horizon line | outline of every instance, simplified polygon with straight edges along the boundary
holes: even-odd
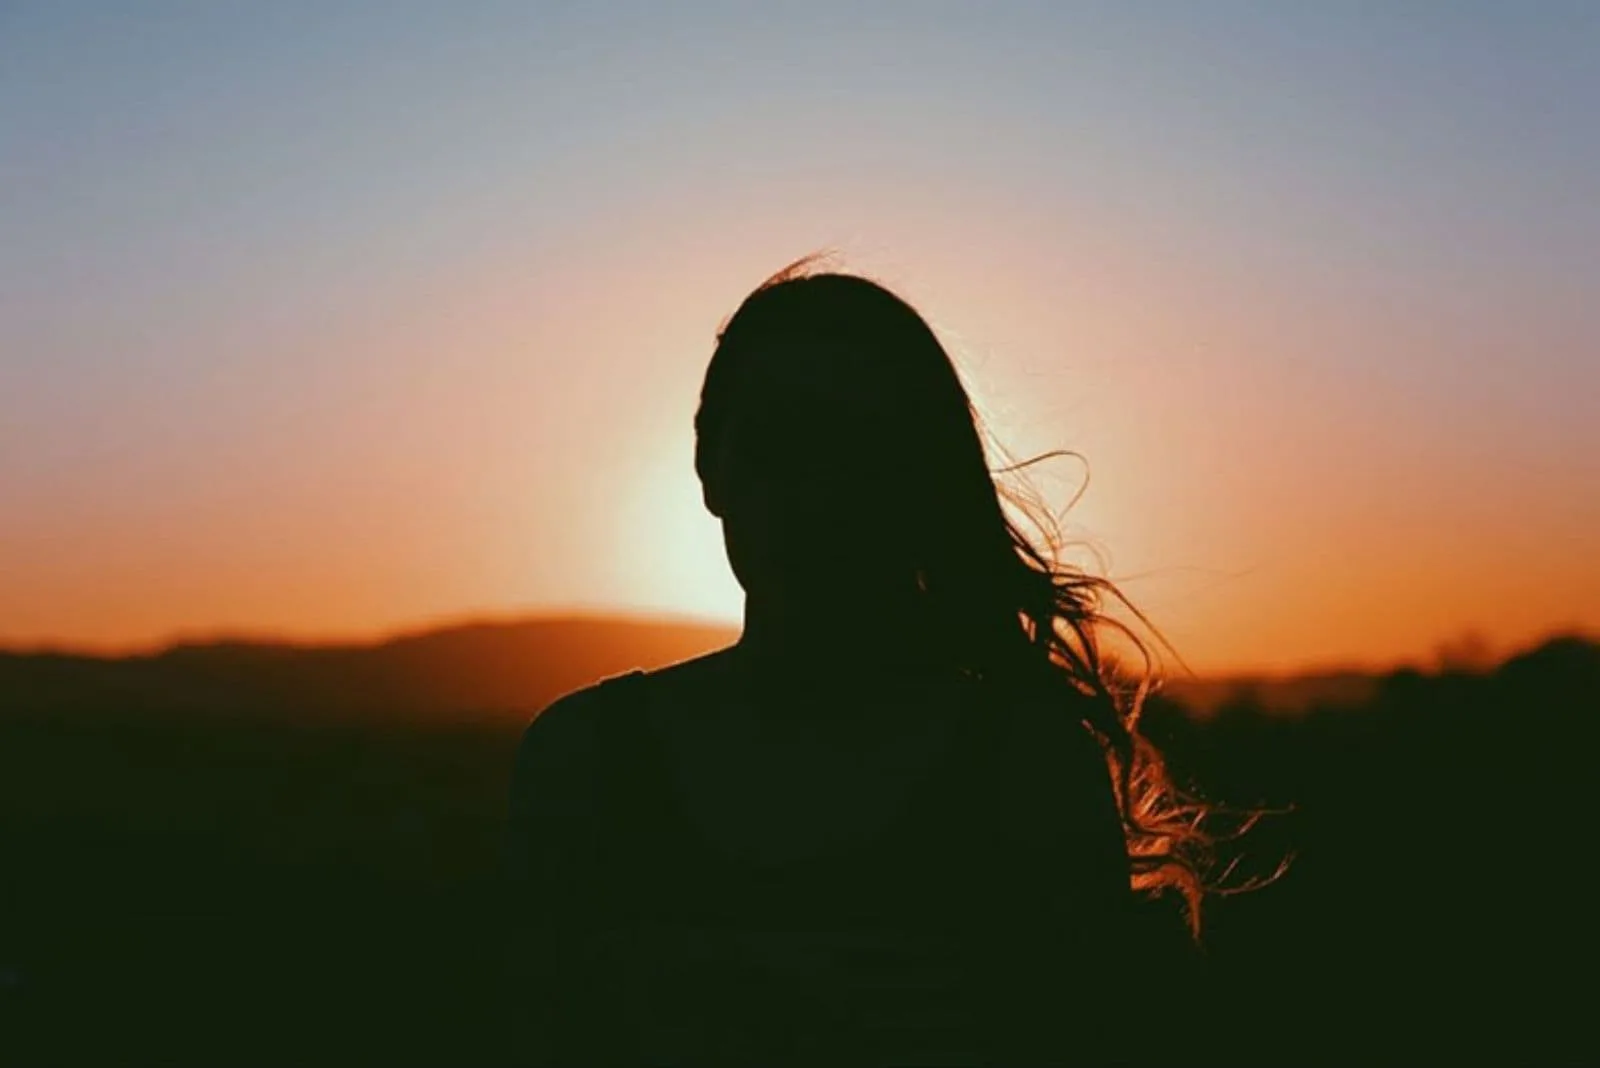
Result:
[[[0,656],[56,656],[106,660],[152,659],[182,649],[233,646],[271,647],[296,650],[339,649],[371,649],[436,633],[480,627],[510,627],[533,624],[576,623],[612,623],[726,630],[737,634],[741,621],[682,611],[571,605],[446,613],[402,623],[356,631],[316,634],[222,626],[175,631],[161,638],[135,643],[89,643],[45,640],[23,643],[0,642]],[[1401,656],[1380,662],[1339,661],[1309,662],[1292,667],[1232,666],[1191,673],[1175,672],[1165,678],[1167,684],[1238,680],[1265,681],[1348,675],[1379,676],[1406,670],[1427,671],[1438,667],[1427,658]],[[1491,657],[1497,665],[1558,638],[1569,637],[1600,643],[1600,637],[1581,626],[1550,627],[1542,636]]]
[[[740,621],[666,610],[573,606],[553,606],[540,608],[463,611],[422,617],[407,623],[323,633],[226,625],[177,629],[161,637],[137,642],[89,642],[49,639],[20,642],[0,641],[0,655],[62,656],[120,660],[156,657],[178,649],[232,645],[265,646],[294,649],[353,649],[377,647],[438,632],[484,627],[556,623],[608,622],[738,630]]]

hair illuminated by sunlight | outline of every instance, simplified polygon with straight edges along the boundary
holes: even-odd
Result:
[[[697,418],[696,467],[711,492],[714,454],[733,407],[743,402],[750,366],[778,349],[823,368],[845,368],[823,402],[872,415],[852,422],[840,412],[817,413],[807,434],[820,440],[850,434],[848,477],[869,479],[874,498],[897,529],[882,550],[885,565],[913,572],[956,666],[975,676],[1034,691],[1060,693],[1063,710],[1079,716],[1104,751],[1123,826],[1134,891],[1180,894],[1192,932],[1199,935],[1201,896],[1215,885],[1210,809],[1175,785],[1158,750],[1140,731],[1141,709],[1156,680],[1157,660],[1137,631],[1107,614],[1108,602],[1119,602],[1152,636],[1156,633],[1109,580],[1066,562],[1054,519],[1019,477],[1026,464],[992,466],[982,423],[948,353],[921,315],[899,296],[861,276],[821,269],[817,257],[808,257],[778,272],[754,291],[724,325],[706,377]],[[1111,653],[1113,642],[1135,650],[1132,659]]]

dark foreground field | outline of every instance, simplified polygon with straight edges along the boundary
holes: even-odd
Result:
[[[418,709],[413,686],[393,690],[404,714],[306,715],[259,700],[247,715],[227,706],[226,687],[163,689],[123,677],[89,687],[61,682],[88,667],[15,657],[0,666],[0,1063],[483,1063],[495,1061],[508,1006],[496,982],[504,909],[494,878],[508,772],[523,716],[510,709],[461,708],[461,722]],[[1467,1055],[1522,1062],[1582,1059],[1594,1048],[1586,1022],[1595,946],[1590,852],[1593,743],[1600,706],[1600,648],[1564,638],[1482,674],[1397,674],[1380,679],[1360,707],[1329,707],[1286,718],[1235,700],[1201,722],[1166,704],[1152,710],[1151,729],[1169,742],[1177,765],[1226,801],[1295,806],[1257,830],[1252,864],[1292,849],[1297,859],[1277,884],[1214,904],[1207,933],[1214,1024],[1192,1037],[1197,1062],[1433,1061]],[[1157,1027],[1163,1003],[1190,996],[1155,973],[1132,997],[1147,1004]],[[352,663],[334,660],[319,677],[324,700]],[[563,668],[581,675],[614,669],[604,658]],[[634,659],[657,662],[675,651],[654,645]],[[555,690],[572,682],[552,668]]]

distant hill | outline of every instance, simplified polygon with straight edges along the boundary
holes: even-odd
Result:
[[[126,715],[239,717],[244,719],[467,718],[529,716],[558,696],[603,677],[637,667],[653,669],[725,646],[737,636],[732,628],[686,623],[580,617],[456,625],[367,644],[307,645],[235,641],[179,645],[154,654],[116,658],[56,653],[0,653],[0,716],[98,714],[112,710]]]
[[[628,668],[653,668],[706,653],[734,641],[738,632],[732,627],[617,617],[568,617],[446,626],[363,644],[304,644],[240,641],[181,644],[147,656],[108,657],[50,652],[0,652],[0,717],[106,715],[315,720],[384,719],[467,719],[528,717],[562,694]],[[1352,670],[1280,676],[1244,676],[1172,680],[1165,693],[1203,718],[1225,704],[1243,702],[1273,713],[1295,713],[1314,707],[1358,707],[1372,700],[1386,676]],[[1576,636],[1564,641],[1592,649],[1588,640]],[[1564,648],[1562,638],[1539,648]]]
[[[1472,668],[1460,665],[1424,672],[1414,667],[1399,667],[1386,670],[1326,670],[1279,674],[1246,674],[1169,680],[1162,693],[1202,719],[1229,705],[1245,705],[1271,714],[1300,714],[1316,709],[1359,709],[1379,698],[1388,682],[1424,674],[1478,674],[1520,679],[1524,674],[1540,677],[1549,672],[1572,672],[1575,664],[1592,673],[1600,645],[1600,637],[1578,632],[1554,634],[1524,649],[1514,651],[1499,663],[1487,661]]]

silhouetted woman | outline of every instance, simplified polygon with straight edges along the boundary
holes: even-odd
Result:
[[[1045,537],[1030,538],[1005,510],[966,391],[942,345],[915,309],[879,285],[854,275],[813,272],[805,260],[759,286],[725,325],[703,380],[694,463],[746,599],[743,635],[732,648],[662,670],[624,675],[557,700],[527,730],[514,772],[510,856],[518,931],[515,1037],[526,1060],[557,1064],[974,1064],[1139,1062],[1157,1056],[1184,991],[1167,998],[1177,955],[1144,930],[1135,896],[1171,887],[1194,909],[1204,841],[1136,725],[1137,702],[1102,656],[1100,602],[1110,585],[1057,561]]]

